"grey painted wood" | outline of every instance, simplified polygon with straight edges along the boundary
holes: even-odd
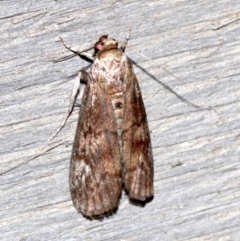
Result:
[[[0,90],[0,146],[1,150],[0,173],[1,192],[0,199],[0,240],[180,240],[240,240],[240,173],[239,168],[240,146],[240,68],[240,27],[239,0],[231,1],[224,0],[180,1],[173,0],[153,1],[58,1],[35,1],[0,1],[1,63]],[[133,27],[129,45],[165,67],[180,79],[173,77],[129,48],[125,52],[136,64],[135,69],[142,91],[148,116],[152,139],[155,173],[154,180],[155,194],[154,199],[143,208],[131,205],[124,193],[117,214],[101,221],[88,221],[75,211],[71,201],[68,185],[68,167],[79,108],[76,107],[65,127],[51,143],[51,148],[45,148],[48,139],[57,129],[64,118],[67,110],[71,91],[77,71],[89,65],[78,57],[53,65],[52,60],[68,55],[67,50],[57,41],[60,36],[73,46],[82,50],[92,45],[101,35],[106,33],[119,40],[124,40],[129,27]],[[195,108],[183,102],[175,95],[162,86],[161,82],[167,85],[188,101],[202,107]],[[209,111],[206,106],[214,108]]]

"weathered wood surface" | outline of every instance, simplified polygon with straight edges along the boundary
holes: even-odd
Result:
[[[95,1],[59,0],[19,1],[0,1],[1,54],[0,101],[0,146],[1,150],[0,175],[1,190],[0,201],[0,240],[148,240],[240,240],[240,99],[240,20],[239,1],[216,0],[188,1],[165,0],[161,1]],[[89,65],[78,57],[54,65],[51,61],[70,54],[57,40],[61,36],[70,44],[82,50],[90,46],[103,34],[107,34],[119,40],[124,40],[129,27],[133,28],[129,45],[138,50],[166,68],[183,81],[178,80],[128,48],[126,53],[136,63],[135,70],[141,87],[148,116],[152,139],[155,173],[154,180],[155,194],[154,199],[143,208],[131,205],[124,193],[117,214],[101,221],[89,221],[77,213],[70,198],[68,183],[68,168],[78,115],[77,106],[64,128],[52,142],[52,148],[31,160],[44,149],[48,139],[56,130],[64,118],[68,107],[70,95],[76,72]],[[201,107],[197,109],[183,102],[175,95],[164,88],[160,81],[170,87],[184,98]],[[211,106],[213,110],[207,110],[205,106]]]

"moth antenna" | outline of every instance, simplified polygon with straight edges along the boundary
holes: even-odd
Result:
[[[31,161],[35,159],[45,153],[52,149],[53,149],[61,145],[66,141],[61,139],[56,141],[43,146],[39,147],[35,149],[36,154],[32,157],[25,159],[21,159],[15,163],[7,169],[5,170],[1,170],[0,175],[3,175],[11,171],[20,167],[20,166],[28,164]]]
[[[154,63],[154,64],[160,68],[161,68],[165,71],[170,75],[174,77],[176,79],[182,82],[183,83],[187,83],[185,82],[181,79],[177,77],[177,76],[173,74],[168,70],[166,68],[159,64],[155,61],[151,59],[134,48],[129,46],[130,50],[131,49],[146,59]]]
[[[170,75],[174,77],[176,79],[180,81],[185,84],[187,83],[172,73],[164,67],[148,57],[137,50],[135,48],[128,46],[128,48],[132,49],[132,50],[140,55],[146,59],[152,62],[158,67],[162,69]],[[196,108],[205,108],[210,110],[214,110],[215,111],[211,106],[199,106],[192,103],[188,101],[183,98],[179,98],[179,95],[174,92],[176,91],[171,90],[171,92],[175,94],[179,99],[183,101],[183,99],[185,103],[187,103],[192,106]],[[172,89],[169,86],[168,90]]]
[[[52,61],[55,63],[61,62],[72,58],[76,56],[85,57],[90,60],[88,60],[86,61],[91,62],[93,61],[92,58],[93,57],[92,54],[88,53],[85,52],[88,51],[94,48],[95,47],[91,47],[82,51],[75,50],[69,45],[60,37],[59,40],[60,38],[60,40],[64,46],[66,48],[70,51],[74,53],[73,55],[66,56],[59,59]]]
[[[77,55],[81,55],[85,52],[90,50],[94,48],[95,47],[91,47],[82,51],[74,50],[71,46],[66,43],[65,42],[62,38],[59,38],[62,43],[65,47],[66,48]]]
[[[53,60],[54,63],[56,63],[64,61],[72,58],[76,56],[76,54],[74,54],[60,58],[56,60]]]
[[[132,28],[130,28],[128,32],[127,36],[122,46],[121,47],[122,52],[124,52],[127,45],[128,41],[130,37],[130,35]]]

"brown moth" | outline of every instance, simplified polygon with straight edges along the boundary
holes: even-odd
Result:
[[[85,216],[90,218],[105,215],[110,213],[118,207],[119,202],[121,195],[123,187],[131,200],[138,201],[145,201],[153,196],[153,161],[150,137],[146,113],[138,82],[133,70],[132,64],[128,58],[123,53],[126,46],[127,40],[124,46],[119,48],[116,40],[109,38],[104,34],[94,46],[94,60],[89,73],[81,70],[80,77],[86,84],[82,100],[77,128],[70,165],[70,189],[73,202],[76,209]],[[69,50],[81,56],[85,54],[74,51],[64,43]]]

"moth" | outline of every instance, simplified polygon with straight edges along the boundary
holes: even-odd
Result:
[[[108,37],[108,35],[103,35],[94,45],[94,59],[89,73],[80,70],[79,79],[87,84],[86,85],[82,99],[81,105],[70,165],[69,181],[70,185],[70,190],[73,203],[77,210],[85,216],[90,218],[98,216],[102,216],[113,212],[118,206],[123,188],[131,200],[136,201],[144,202],[153,196],[153,158],[149,131],[146,112],[138,82],[131,62],[124,53],[128,38],[125,43],[119,47],[119,43],[114,39]],[[73,50],[68,46],[64,44],[71,51],[81,56],[84,52],[77,52]]]

